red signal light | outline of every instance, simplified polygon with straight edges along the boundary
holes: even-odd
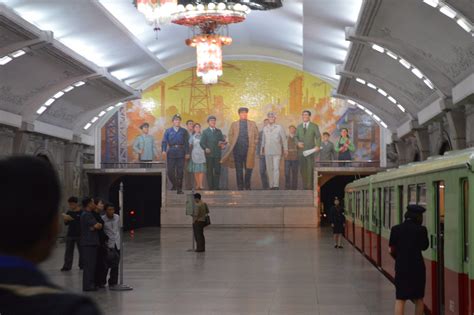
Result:
[[[135,215],[135,211],[133,210],[131,210],[130,213],[130,215],[133,215],[131,216]]]

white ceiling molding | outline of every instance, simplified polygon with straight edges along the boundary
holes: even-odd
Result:
[[[436,118],[445,112],[448,108],[447,108],[445,100],[441,99],[438,99],[420,111],[419,111],[417,116],[419,125],[423,125],[428,122]]]
[[[412,132],[412,130],[418,126],[417,122],[410,120],[400,125],[397,129],[397,135],[399,139],[401,139]]]
[[[19,128],[22,126],[22,117],[19,115],[14,114],[6,111],[0,110],[0,124],[2,124],[14,127]]]
[[[39,121],[35,121],[33,124],[33,129],[29,131],[31,131],[50,136],[67,140],[73,140],[73,131],[65,128],[60,127],[50,124]]]
[[[452,95],[454,105],[458,105],[460,103],[467,102],[469,98],[471,102],[471,104],[474,104],[474,73],[471,74],[471,75],[466,78],[454,87],[452,92],[453,96]]]

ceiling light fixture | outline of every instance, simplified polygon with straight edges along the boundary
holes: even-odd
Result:
[[[360,78],[356,78],[356,81],[360,83],[360,84],[364,84],[365,86],[366,82],[366,81]]]
[[[439,2],[438,0],[423,0],[423,2],[435,8],[438,6]]]
[[[76,87],[82,86],[86,83],[82,81],[79,81],[69,86],[60,91],[59,91],[50,98],[37,110],[37,114],[40,115],[45,112],[46,109],[58,99],[65,95],[67,93],[74,89],[74,85]]]
[[[354,103],[357,107],[358,108],[363,111],[376,121],[378,123],[387,129],[387,124],[379,117],[365,107],[358,103],[350,99],[346,101],[354,106]]]
[[[411,64],[407,61],[401,58],[399,61],[405,68],[409,69],[411,66]]]
[[[445,4],[440,7],[440,12],[452,19],[456,18],[457,12],[452,9],[452,8]]]
[[[14,52],[10,55],[14,58],[17,58],[25,54],[25,51],[23,50],[18,50]]]
[[[372,45],[372,49],[373,49],[381,53],[384,53],[385,52],[384,48],[376,44],[374,44]]]
[[[2,66],[7,64],[8,63],[14,59],[9,56],[3,56],[5,57],[1,57],[0,60],[0,65],[2,65]]]
[[[90,128],[92,124],[90,123],[88,123],[82,128],[86,130]]]
[[[463,14],[452,7],[444,1],[438,0],[423,0],[423,2],[429,5],[434,8],[438,8],[441,13],[456,21],[457,24],[464,30],[474,36],[474,29],[473,25],[468,18],[463,15]]]

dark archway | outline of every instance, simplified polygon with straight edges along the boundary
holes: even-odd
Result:
[[[339,197],[338,198],[343,206],[344,204],[344,190],[347,184],[348,184],[359,178],[354,175],[342,175],[340,176],[336,176],[327,181],[320,189],[320,198],[322,205],[323,203],[324,211],[326,214],[325,218],[323,213],[323,215],[321,223],[324,224],[327,219],[328,214],[329,216],[329,211],[333,205],[335,197]]]

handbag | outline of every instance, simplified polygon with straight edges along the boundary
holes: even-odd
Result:
[[[205,223],[204,225],[205,227],[211,224],[211,222],[209,214],[209,209],[207,203],[205,203],[206,215],[204,223]]]

